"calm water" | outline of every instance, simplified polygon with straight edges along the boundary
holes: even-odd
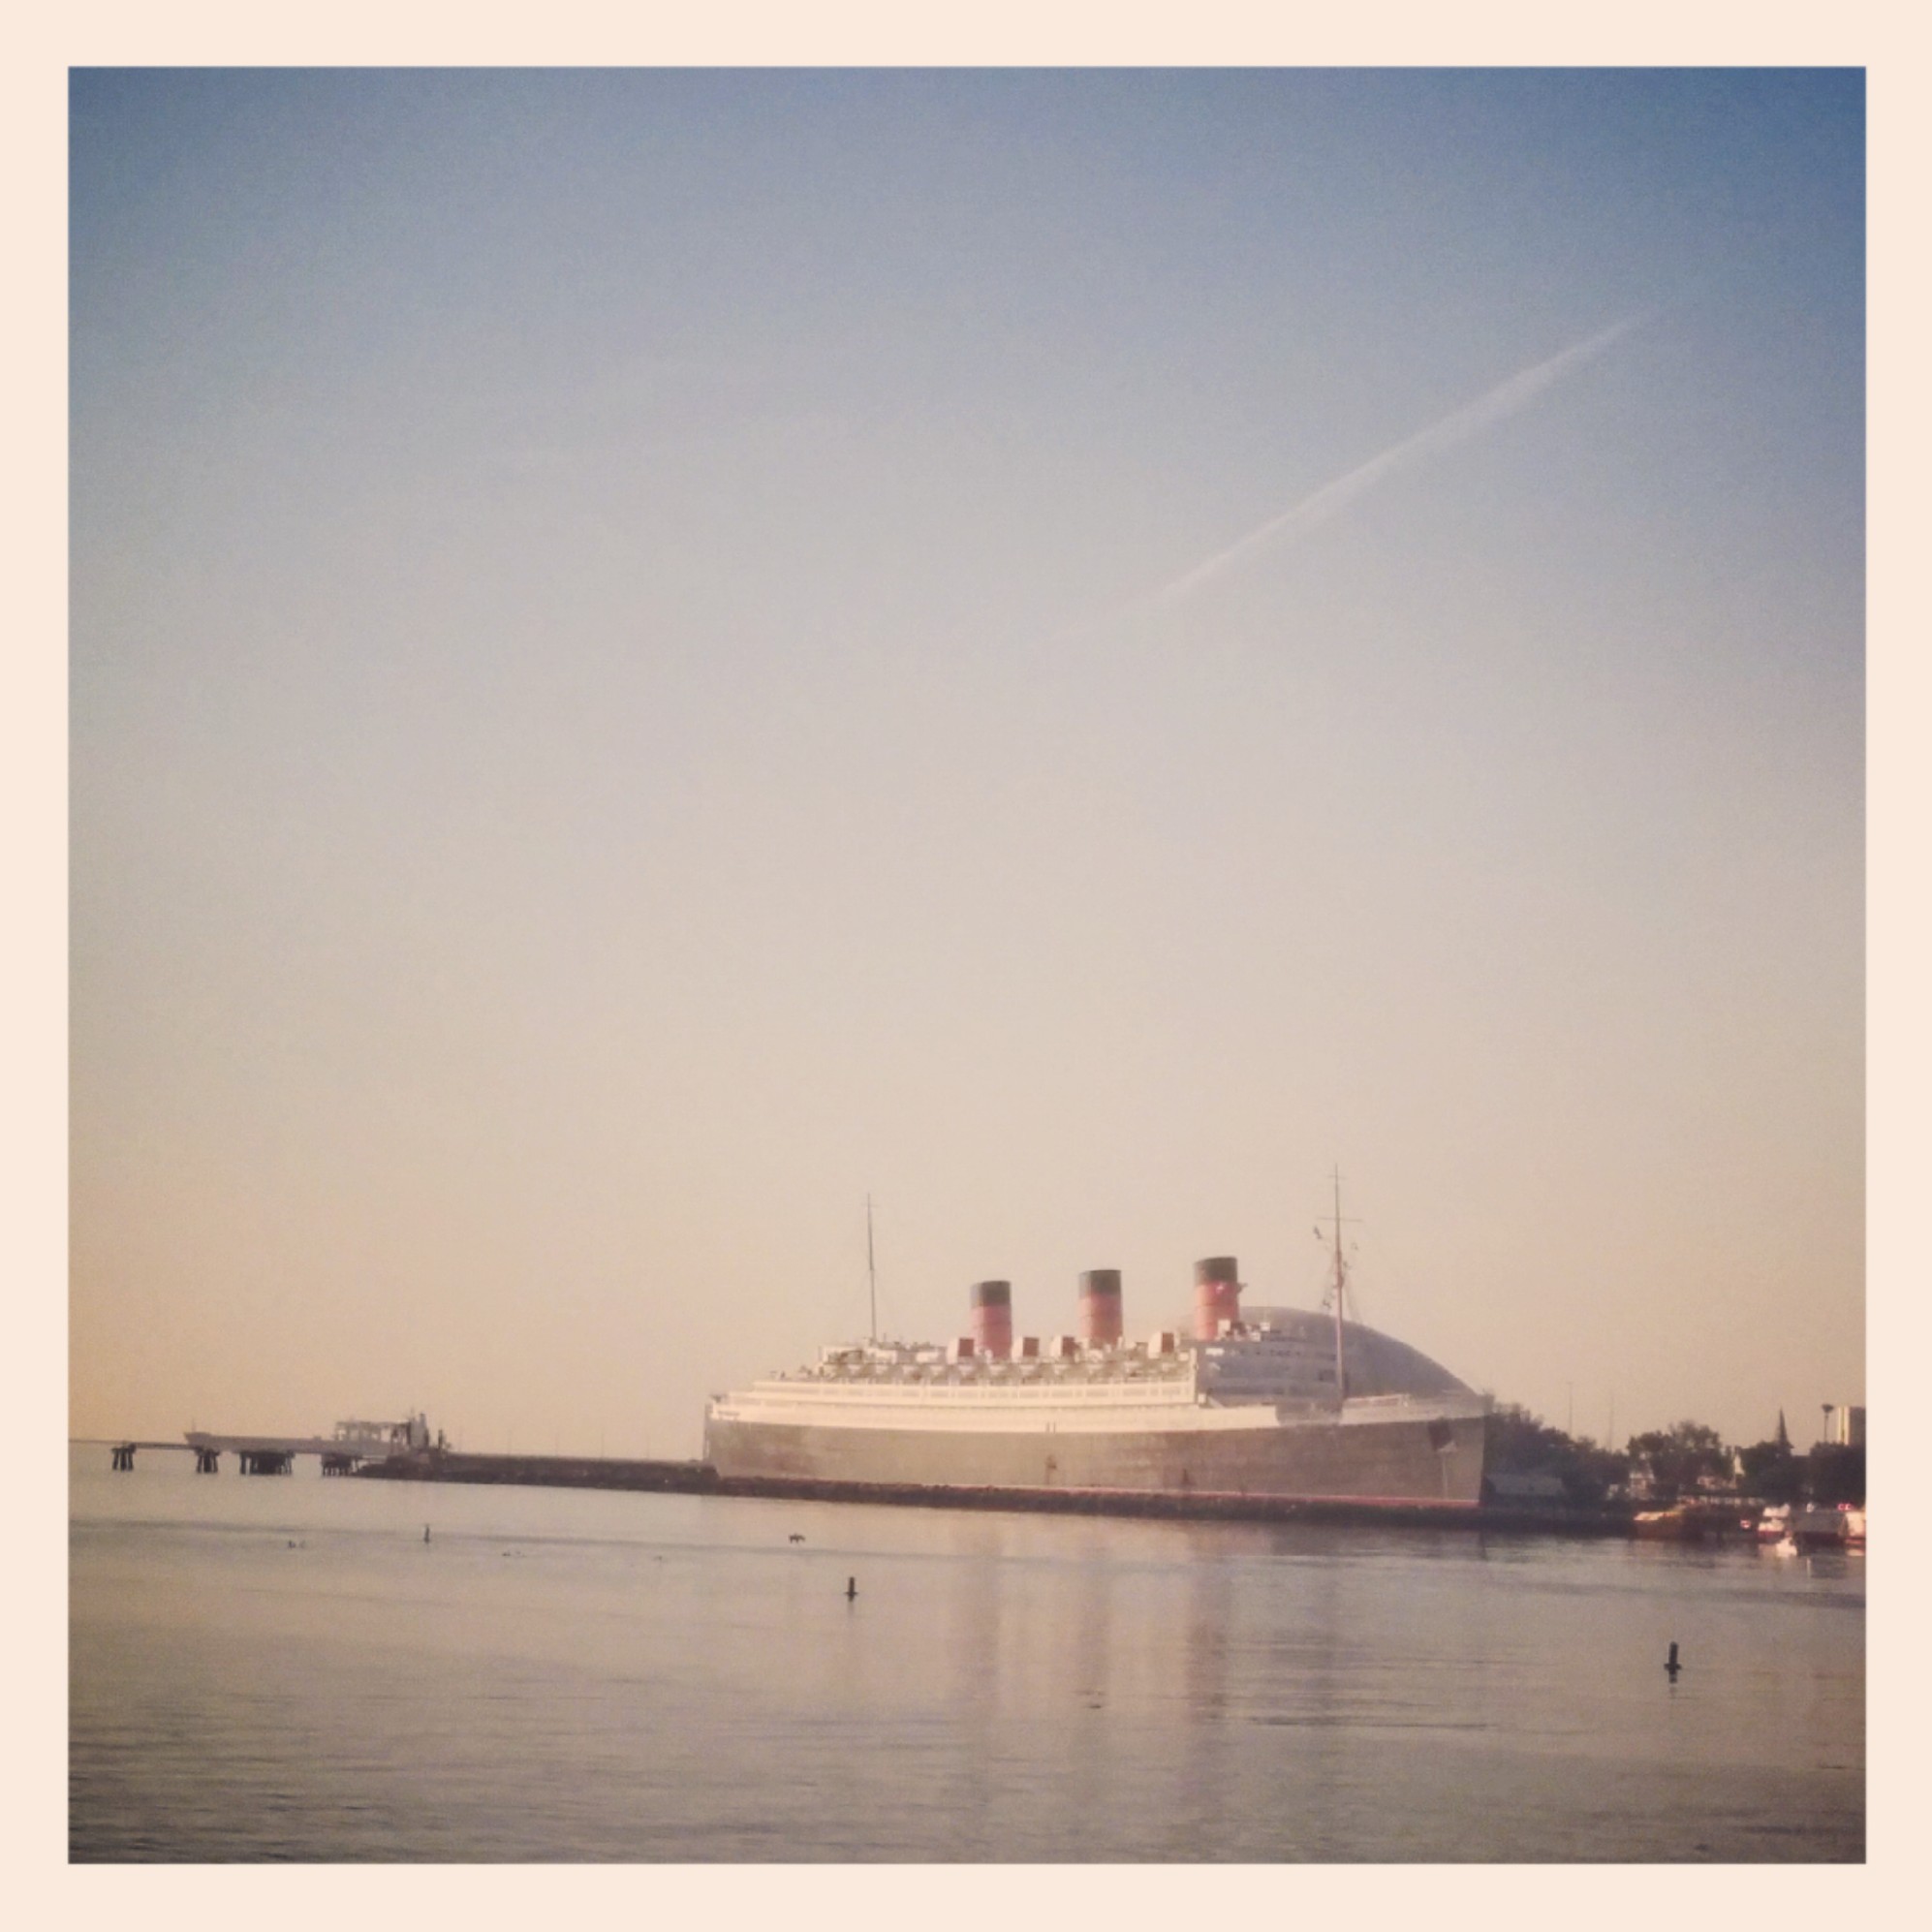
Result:
[[[78,1860],[1849,1860],[1864,1856],[1864,1559],[1789,1560],[1754,1551],[1479,1540],[1469,1535],[1153,1524],[655,1496],[192,1475],[188,1457],[147,1452],[133,1475],[110,1474],[106,1448],[76,1447],[71,1482],[71,1854]],[[1673,1638],[1687,1666],[1673,1688],[1661,1667]]]

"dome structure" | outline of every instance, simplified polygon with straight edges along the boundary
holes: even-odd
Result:
[[[1350,1396],[1473,1394],[1474,1390],[1445,1368],[1411,1346],[1356,1322],[1343,1321],[1344,1368]],[[1242,1326],[1249,1331],[1274,1331],[1307,1350],[1324,1352],[1332,1362],[1335,1324],[1332,1314],[1293,1309],[1252,1306],[1244,1311]]]

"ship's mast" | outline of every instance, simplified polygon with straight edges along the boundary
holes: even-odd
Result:
[[[1342,1244],[1339,1180],[1338,1166],[1334,1172],[1333,1295],[1334,1299],[1335,1365],[1338,1405],[1345,1401],[1347,1392],[1344,1349],[1344,1318],[1343,1307],[1346,1277],[1346,1264]]]
[[[876,1285],[876,1272],[874,1260],[872,1201],[869,1193],[866,1199],[869,1314],[868,1341],[877,1342]]]

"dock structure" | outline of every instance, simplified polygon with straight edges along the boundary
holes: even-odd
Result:
[[[190,1445],[184,1441],[148,1441],[129,1439],[110,1444],[112,1469],[125,1472],[134,1470],[136,1451],[140,1450],[161,1450],[181,1451],[189,1449]]]
[[[1628,1536],[1628,1511],[1534,1511],[1464,1506],[1200,1494],[1194,1491],[1146,1492],[853,1482],[826,1480],[724,1476],[703,1461],[668,1461],[434,1451],[392,1457],[358,1470],[360,1478],[395,1480],[655,1491],[722,1497],[1197,1520],[1227,1520],[1351,1527],[1408,1528],[1597,1539]]]
[[[722,1497],[1036,1512],[1454,1530],[1506,1535],[1621,1538],[1632,1534],[1630,1510],[1528,1509],[1484,1503],[1475,1507],[1154,1492],[958,1486],[725,1476],[706,1461],[471,1453],[453,1451],[441,1442],[387,1452],[379,1443],[366,1453],[339,1438],[221,1437],[197,1433],[184,1442],[112,1444],[115,1469],[131,1469],[136,1449],[194,1449],[199,1469],[215,1470],[222,1452],[235,1452],[243,1474],[289,1474],[296,1454],[316,1453],[325,1473],[391,1480],[648,1491]]]
[[[340,1422],[329,1436],[226,1435],[190,1429],[180,1441],[122,1441],[111,1445],[111,1466],[115,1472],[132,1472],[138,1450],[184,1450],[194,1454],[197,1474],[219,1475],[222,1455],[233,1454],[242,1475],[292,1475],[296,1456],[316,1454],[324,1477],[342,1477],[393,1456],[429,1450],[431,1439],[425,1418],[420,1414],[399,1422],[353,1420]]]
[[[351,1419],[339,1422],[327,1437],[224,1436],[191,1431],[184,1440],[198,1454],[198,1468],[215,1470],[224,1451],[235,1454],[242,1475],[289,1475],[296,1455],[317,1455],[324,1477],[350,1476],[363,1465],[405,1453],[427,1451],[432,1441],[425,1418],[420,1414],[396,1422]]]

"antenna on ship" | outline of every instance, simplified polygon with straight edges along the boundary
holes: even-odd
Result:
[[[1333,1173],[1334,1194],[1333,1284],[1335,1343],[1335,1365],[1338,1406],[1346,1400],[1347,1391],[1344,1348],[1344,1295],[1346,1281],[1346,1263],[1342,1240],[1342,1220],[1340,1204],[1339,1170],[1338,1165]]]
[[[872,1200],[868,1192],[866,1199],[869,1310],[868,1341],[877,1342],[876,1286],[876,1272],[874,1257]]]

